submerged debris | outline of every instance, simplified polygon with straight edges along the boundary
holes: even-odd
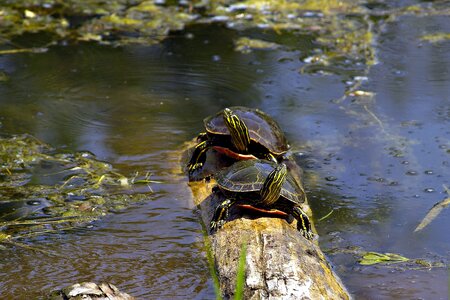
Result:
[[[97,284],[93,282],[84,282],[75,284],[57,291],[52,292],[47,299],[52,300],[73,300],[77,299],[94,300],[131,300],[135,299],[135,298],[125,293],[120,291],[117,287],[110,283],[105,283]]]

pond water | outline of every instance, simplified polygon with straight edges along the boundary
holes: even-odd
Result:
[[[154,183],[146,201],[105,217],[87,227],[37,238],[32,245],[61,255],[53,256],[18,247],[2,249],[0,290],[4,298],[37,298],[51,290],[82,281],[111,282],[132,295],[146,299],[207,299],[215,298],[202,243],[202,228],[186,187],[186,177],[170,171],[177,167],[177,154],[183,143],[202,131],[202,119],[226,106],[241,105],[260,108],[275,118],[285,131],[299,162],[306,170],[306,185],[321,245],[351,293],[358,299],[447,299],[449,271],[445,268],[395,268],[391,266],[361,266],[352,250],[398,253],[406,257],[448,263],[450,256],[450,210],[445,210],[426,228],[417,233],[412,232],[432,206],[446,197],[443,185],[450,185],[450,41],[430,43],[420,39],[422,35],[437,31],[450,32],[449,18],[436,16],[403,16],[385,26],[376,43],[378,63],[372,67],[360,89],[374,93],[374,97],[366,96],[341,98],[361,67],[343,67],[334,72],[301,72],[305,58],[317,52],[314,36],[255,31],[244,35],[290,46],[269,50],[258,50],[245,54],[235,51],[233,43],[242,33],[217,25],[191,27],[155,46],[130,46],[115,48],[86,43],[72,46],[52,46],[47,53],[0,56],[0,66],[10,79],[0,83],[0,133],[13,134],[28,133],[57,148],[66,151],[86,150],[111,163],[122,173],[151,172]],[[40,36],[28,36],[16,42],[25,44]],[[318,220],[332,211],[331,215],[322,221]]]

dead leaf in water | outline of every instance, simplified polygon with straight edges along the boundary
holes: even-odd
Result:
[[[418,232],[424,228],[436,218],[442,211],[445,208],[450,204],[450,198],[448,197],[443,200],[437,203],[432,207],[424,218],[420,223],[415,229],[414,232]],[[443,185],[445,190],[448,195],[450,196],[450,191],[446,186],[447,185]]]
[[[359,262],[362,265],[371,265],[383,263],[396,263],[405,262],[409,261],[409,259],[398,254],[392,253],[385,253],[385,254],[374,252],[367,252],[367,253],[363,255],[363,256]]]

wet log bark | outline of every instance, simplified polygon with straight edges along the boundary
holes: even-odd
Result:
[[[351,297],[338,277],[332,270],[323,253],[316,242],[307,240],[297,231],[295,221],[290,224],[284,219],[268,217],[256,217],[248,215],[236,208],[230,211],[230,220],[220,229],[216,232],[209,233],[208,237],[215,260],[215,265],[222,293],[225,299],[233,298],[235,291],[238,263],[243,242],[247,244],[247,251],[245,269],[244,299],[350,299]],[[190,182],[189,186],[193,194],[194,204],[200,208],[202,220],[208,229],[215,208],[224,198],[220,192],[212,191],[215,184],[214,180],[204,181]],[[287,160],[288,167],[296,179],[301,183],[302,171],[293,160]],[[211,160],[209,154],[204,173],[213,173],[222,166],[217,165],[221,159]],[[302,210],[311,216],[311,211],[306,200]],[[185,151],[182,160],[182,165],[186,163],[190,151]]]

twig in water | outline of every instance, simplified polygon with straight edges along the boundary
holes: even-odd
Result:
[[[416,228],[415,228],[414,232],[418,232],[424,228],[430,223],[440,214],[443,209],[447,207],[450,203],[450,197],[449,197],[448,197],[443,200],[437,203],[432,207],[424,218]],[[450,196],[450,191],[445,184],[443,186],[446,193]]]
[[[384,132],[384,126],[381,120],[371,111],[370,111],[366,105],[363,106],[364,108],[369,114],[371,116],[375,119],[382,129]]]
[[[318,220],[318,221],[322,221],[329,217],[334,211],[334,209],[332,210],[326,215]]]

